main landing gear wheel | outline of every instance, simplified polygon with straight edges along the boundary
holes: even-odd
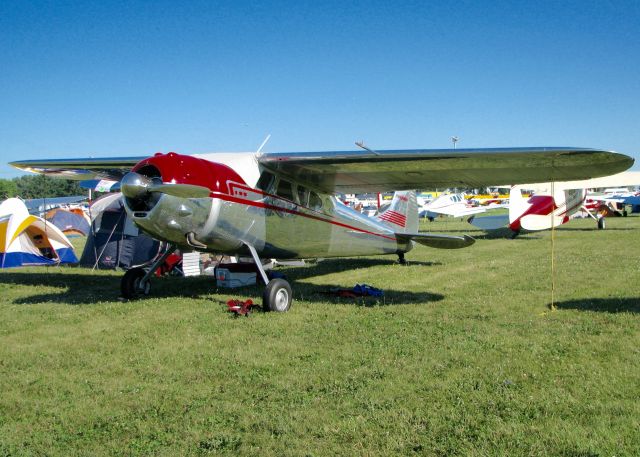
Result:
[[[604,217],[601,217],[598,219],[597,226],[599,230],[604,230],[606,227],[605,219]]]
[[[292,301],[292,291],[288,282],[281,278],[277,278],[270,281],[269,282],[266,287],[263,294],[263,307],[264,311],[285,312],[290,309]]]
[[[121,292],[123,297],[127,299],[135,299],[142,295],[148,295],[150,290],[150,281],[142,281],[146,274],[146,272],[143,268],[137,267],[126,271],[121,281]]]

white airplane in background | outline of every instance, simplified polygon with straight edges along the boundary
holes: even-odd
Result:
[[[335,193],[387,192],[402,189],[466,187],[484,187],[499,182],[521,183],[568,180],[607,175],[628,169],[634,159],[618,153],[591,149],[546,147],[542,148],[373,151],[361,145],[364,150],[329,152],[265,153],[158,154],[148,157],[41,160],[24,160],[10,164],[20,169],[68,179],[103,179],[120,180],[126,211],[138,227],[153,237],[168,242],[171,248],[147,270],[136,268],[127,271],[120,284],[123,297],[131,298],[148,293],[153,273],[176,248],[252,257],[266,286],[263,296],[263,309],[286,312],[292,303],[291,286],[283,278],[269,280],[259,258],[292,259],[323,257],[345,257],[394,253],[401,258],[418,243],[437,248],[459,248],[471,245],[474,241],[472,237],[418,233],[416,192],[398,192],[388,209],[375,218],[366,217],[336,201]]]
[[[498,204],[494,203],[484,206],[474,206],[465,198],[464,194],[456,193],[447,193],[441,195],[432,201],[423,205],[419,209],[420,217],[427,217],[430,221],[439,215],[444,215],[454,217],[459,217],[472,216],[486,212],[489,210],[500,208],[506,208],[507,204]]]

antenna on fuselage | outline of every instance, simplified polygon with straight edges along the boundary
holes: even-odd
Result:
[[[376,155],[380,155],[380,153],[376,151],[371,149],[364,144],[364,141],[357,141],[356,140],[355,145],[363,149]]]
[[[271,134],[268,134],[257,150],[256,153],[256,154],[260,154],[263,148],[269,140],[271,136]]]

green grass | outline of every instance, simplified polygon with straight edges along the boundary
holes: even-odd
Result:
[[[215,291],[212,278],[154,280],[151,297],[135,302],[117,301],[121,273],[69,268],[36,268],[5,270],[0,276],[0,455],[360,455],[492,455],[633,456],[640,452],[640,217],[609,218],[607,231],[593,230],[594,221],[574,221],[555,232],[555,311],[551,311],[551,232],[530,233],[515,240],[485,237],[469,225],[449,220],[423,224],[423,229],[455,234],[462,230],[479,238],[469,249],[446,251],[418,247],[406,256],[413,264],[407,267],[394,264],[393,256],[332,260],[284,271],[293,284],[295,300],[289,314],[257,313],[236,320],[226,312],[224,302],[230,298],[251,298],[260,302],[261,288]],[[332,286],[351,286],[362,281],[385,290],[385,299],[348,300],[322,294]]]

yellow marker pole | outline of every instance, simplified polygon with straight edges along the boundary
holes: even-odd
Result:
[[[555,183],[553,180],[551,183],[552,204],[551,223],[552,226],[551,231],[551,301],[550,308],[553,312],[556,310],[555,303],[555,264],[554,260],[555,256],[555,195]]]

